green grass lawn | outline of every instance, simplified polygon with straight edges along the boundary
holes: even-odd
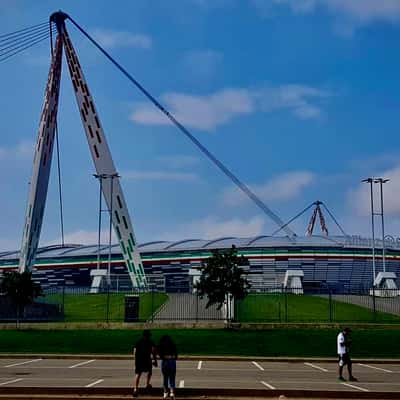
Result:
[[[105,294],[85,294],[81,295],[69,294],[64,295],[64,297],[60,294],[47,296],[46,301],[53,303],[64,304],[65,322],[94,321],[103,322],[107,320],[107,309],[108,311],[108,321],[113,322],[122,322],[124,319],[124,302],[125,294],[117,293],[112,293],[108,296],[106,292]],[[139,321],[147,321],[155,311],[166,301],[168,296],[162,293],[141,293],[139,303]]]
[[[293,322],[324,322],[335,321],[340,322],[344,321],[355,322],[389,322],[400,323],[400,317],[395,315],[378,312],[374,314],[371,310],[360,306],[345,303],[337,301],[332,301],[332,306],[330,309],[329,299],[314,296],[287,294],[250,294],[242,301],[237,303],[236,312],[236,320],[242,322],[262,322],[266,321]]]
[[[176,341],[179,353],[189,355],[226,355],[249,356],[336,357],[336,343],[337,329],[289,329],[251,330],[234,330],[220,329],[216,330],[196,329],[179,329],[173,330],[153,329],[153,338],[157,343],[161,335],[168,333]],[[125,354],[131,354],[133,346],[140,336],[142,331],[128,330],[102,330],[0,330],[0,352],[27,353]],[[353,357],[365,357],[400,358],[400,330],[369,329],[361,330],[354,329],[352,353]]]

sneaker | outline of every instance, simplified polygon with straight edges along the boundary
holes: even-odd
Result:
[[[338,377],[338,381],[346,382],[346,379],[344,377],[340,376]]]
[[[167,399],[169,395],[169,393],[168,392],[164,392],[163,395],[163,399]]]
[[[356,382],[359,380],[353,376],[351,376],[350,378],[349,376],[349,381]]]
[[[171,392],[170,396],[171,400],[175,400],[175,396],[174,392]]]
[[[138,397],[138,393],[137,389],[134,389],[133,394],[133,396],[134,398]]]

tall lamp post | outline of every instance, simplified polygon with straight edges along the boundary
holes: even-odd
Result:
[[[100,269],[100,259],[101,237],[101,215],[103,211],[109,211],[109,238],[108,249],[109,247],[108,256],[107,281],[108,286],[110,286],[111,280],[111,263],[112,241],[112,225],[113,203],[113,199],[114,179],[120,177],[118,173],[112,174],[93,174],[94,177],[99,180],[99,207],[98,230],[98,244],[97,265],[97,269]],[[105,179],[111,179],[110,190],[110,205],[109,210],[102,210],[102,202],[103,180]]]
[[[110,205],[109,226],[109,248],[108,261],[108,265],[107,278],[108,286],[110,286],[111,282],[111,263],[112,241],[112,227],[113,205],[113,195],[114,183],[114,179],[120,177],[118,173],[113,173],[115,174],[111,174],[107,177],[111,179],[110,192]]]
[[[370,186],[370,192],[371,212],[371,216],[372,236],[372,257],[373,277],[373,287],[375,284],[376,271],[375,258],[375,238],[374,217],[374,210],[373,189],[373,185],[374,179],[372,178],[368,178],[361,181],[364,183],[368,183]]]
[[[385,239],[384,222],[384,218],[383,197],[383,184],[388,182],[390,180],[388,179],[380,178],[376,178],[373,183],[379,183],[380,185],[380,191],[381,207],[381,211],[380,215],[381,215],[382,235],[382,254],[383,272],[386,272],[385,253]]]

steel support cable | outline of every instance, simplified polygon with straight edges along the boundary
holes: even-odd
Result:
[[[43,26],[48,24],[48,22],[43,22],[45,23],[42,23],[35,25],[19,30],[9,33],[0,35],[0,40],[2,40],[4,38],[16,36],[18,36],[24,33],[29,31],[38,29]]]
[[[63,248],[65,244],[64,237],[64,232],[63,209],[62,189],[61,168],[60,156],[59,145],[59,135],[57,117],[56,115],[55,128],[56,146],[57,162],[58,184],[59,200],[60,216],[61,242]],[[50,34],[50,41],[51,59],[53,59],[54,50],[53,45],[53,28],[50,22],[48,27]]]
[[[274,236],[282,230],[288,225],[298,218],[311,208],[316,203],[312,203],[291,219],[281,227],[277,230],[273,232],[271,236]]]
[[[1,39],[0,40],[0,44],[1,46],[6,45],[13,42],[22,40],[25,38],[36,34],[47,30],[47,26],[43,26],[37,29],[17,36]]]
[[[46,35],[48,35],[48,30],[46,29],[36,34],[16,41],[11,44],[7,44],[6,46],[1,46],[0,44],[0,53],[4,55],[11,52],[28,43],[32,41],[40,38]]]
[[[131,75],[107,52],[73,19],[69,15],[68,18],[83,35],[87,37],[92,44],[108,59],[127,78],[178,128],[182,133],[198,147],[201,152],[205,155],[237,186],[272,220],[291,237],[295,236],[295,234],[271,209],[251,191],[249,187],[238,178],[219,160],[204,146],[167,110],[161,105],[158,100],[154,97]]]
[[[45,34],[48,34],[48,30],[44,28],[44,30],[38,32],[22,38],[17,39],[12,42],[4,43],[5,44],[0,44],[0,51],[4,51],[8,49],[14,48],[20,45],[33,40]]]
[[[0,49],[0,57],[2,57],[13,52],[22,48],[38,40],[47,39],[48,39],[49,35],[49,33],[47,32],[32,38],[22,43],[16,45],[11,49],[5,50],[7,51],[1,51]]]
[[[10,58],[35,45],[49,38],[49,37],[48,33],[45,37],[41,38],[30,43],[18,50],[17,50],[14,52],[5,56],[6,57],[0,57],[0,62],[2,62]]]
[[[349,236],[343,229],[334,216],[323,202],[321,203],[324,208],[328,213],[329,215],[337,226],[343,235],[347,237],[348,236]]]

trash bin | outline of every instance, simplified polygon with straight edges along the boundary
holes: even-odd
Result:
[[[124,321],[127,322],[138,322],[139,320],[139,295],[126,295],[125,298],[125,317]]]

